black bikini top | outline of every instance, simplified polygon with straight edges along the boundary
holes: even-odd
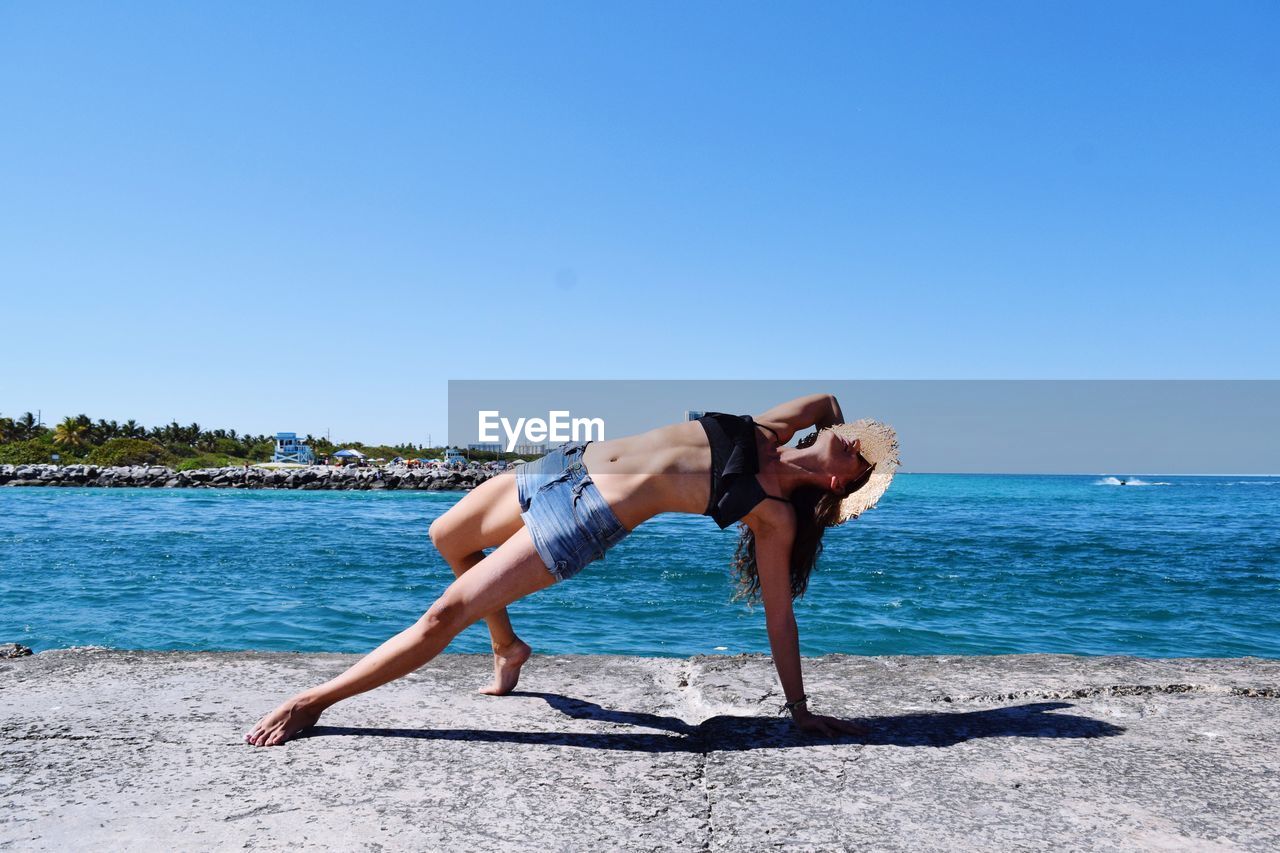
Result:
[[[790,503],[787,499],[767,494],[755,476],[760,469],[754,427],[759,426],[777,436],[776,432],[763,424],[756,424],[750,415],[733,415],[709,411],[697,419],[706,431],[711,451],[711,487],[708,505],[703,514],[712,517],[722,530],[740,520],[764,499],[772,499]]]

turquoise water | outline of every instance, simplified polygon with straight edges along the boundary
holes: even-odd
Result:
[[[1049,652],[1154,656],[1280,656],[1280,478],[1144,478],[1160,485],[1114,486],[1097,477],[1050,476],[900,475],[878,509],[831,532],[808,594],[796,606],[803,653],[902,654]],[[414,621],[454,577],[425,536],[428,524],[462,496],[456,493],[0,488],[0,642],[20,642],[39,650],[76,645],[162,650],[276,650],[365,652]],[[732,591],[729,564],[736,536],[699,516],[664,516],[654,519],[578,576],[516,603],[508,610],[518,633],[540,652],[664,655],[768,652],[762,609],[728,602]],[[488,632],[479,623],[455,639],[449,652],[488,651]]]

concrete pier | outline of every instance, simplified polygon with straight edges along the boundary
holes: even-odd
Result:
[[[408,677],[334,707],[308,735],[272,749],[246,745],[242,734],[287,695],[337,674],[359,657],[335,654],[165,653],[71,649],[0,661],[0,848],[18,850],[122,849],[567,850],[1280,850],[1280,661],[1265,659],[1155,659],[1042,655],[978,657],[822,657],[805,659],[805,682],[815,711],[862,719],[874,728],[869,737],[825,741],[799,733],[776,711],[782,698],[768,657],[647,658],[534,654],[514,695],[493,698],[475,692],[492,674],[488,656],[444,655]]]

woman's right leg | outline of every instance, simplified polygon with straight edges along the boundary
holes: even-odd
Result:
[[[429,534],[434,545],[458,578],[485,558],[484,549],[495,547],[506,541],[522,526],[515,474],[500,474],[480,484],[431,524]],[[531,648],[514,634],[505,606],[483,616],[489,630],[494,657],[494,678],[478,692],[493,695],[504,695],[516,687],[521,667],[531,655]]]
[[[337,702],[369,690],[414,671],[438,655],[458,633],[481,618],[483,614],[493,612],[522,597],[552,585],[555,581],[535,549],[528,531],[522,528],[474,568],[453,582],[415,624],[389,639],[337,677],[295,695],[261,719],[244,740],[256,746],[278,745],[316,722],[324,711]]]

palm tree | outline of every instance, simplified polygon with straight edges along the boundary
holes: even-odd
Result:
[[[19,425],[11,418],[0,418],[0,443],[5,443],[18,440],[20,429]]]
[[[55,429],[54,439],[56,443],[71,447],[78,447],[83,446],[87,432],[87,427],[75,418],[68,416]]]
[[[97,443],[96,429],[93,420],[83,413],[74,417],[74,422],[79,431],[80,445],[91,445]]]
[[[145,428],[140,425],[134,420],[130,419],[121,426],[121,432],[123,437],[130,438],[141,438],[145,436],[146,432]]]
[[[21,430],[21,438],[26,439],[33,438],[37,431],[37,418],[29,411],[24,413],[22,417],[18,419],[18,425]]]

